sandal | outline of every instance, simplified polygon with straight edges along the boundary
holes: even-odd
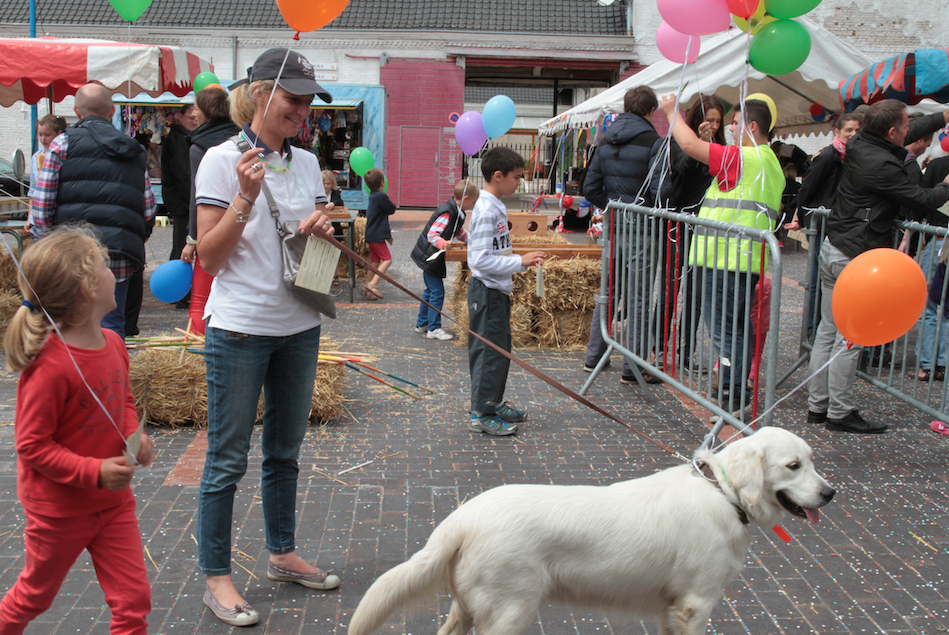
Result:
[[[932,421],[930,426],[932,431],[944,435],[949,436],[949,428],[945,422],[939,421]]]
[[[936,366],[935,372],[934,372],[933,376],[936,381],[945,381],[945,367],[941,366]]]
[[[360,289],[360,294],[366,299],[370,301],[376,301],[379,299],[371,291],[367,285],[363,285]]]
[[[383,296],[377,287],[366,285],[366,288],[378,299],[383,299]]]
[[[937,366],[934,372],[933,372],[928,369],[920,368],[917,374],[915,375],[917,380],[921,382],[929,382],[931,377],[936,381],[945,381],[945,368]],[[913,376],[912,372],[909,376]]]

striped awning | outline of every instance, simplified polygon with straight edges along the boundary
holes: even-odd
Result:
[[[839,95],[842,108],[848,112],[863,104],[870,104],[886,99],[896,99],[908,104],[916,104],[927,98],[943,103],[949,102],[949,49],[918,49],[881,61],[839,83]]]

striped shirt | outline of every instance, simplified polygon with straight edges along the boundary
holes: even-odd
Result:
[[[68,136],[64,133],[56,137],[48,148],[42,168],[39,174],[38,181],[33,189],[32,208],[32,226],[30,230],[34,240],[39,240],[52,231],[57,207],[57,195],[59,184],[59,175],[63,162],[66,158],[68,146]],[[109,266],[118,283],[128,279],[139,267],[136,262],[119,254],[110,252],[109,257]],[[147,225],[154,219],[157,205],[146,170],[144,191],[145,207],[144,219]]]
[[[438,217],[433,223],[427,235],[427,241],[440,250],[442,247],[439,243],[441,240],[441,234],[447,226],[450,216],[449,212],[445,212]],[[454,234],[453,238],[457,238],[463,242],[467,242],[468,234],[462,227]]]
[[[488,287],[509,295],[513,289],[512,274],[527,270],[522,265],[521,257],[514,254],[510,238],[506,208],[499,198],[483,189],[472,210],[468,238],[468,264],[473,276],[478,278]]]

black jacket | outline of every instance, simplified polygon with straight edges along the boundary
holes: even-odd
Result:
[[[624,112],[609,126],[595,152],[587,172],[582,188],[583,195],[597,207],[606,208],[609,200],[618,199],[626,203],[635,203],[646,179],[651,165],[662,142],[651,123],[638,115]],[[650,206],[654,203],[656,191],[648,187],[643,193],[643,205]]]
[[[712,182],[713,178],[709,170],[709,166],[687,155],[673,139],[670,146],[670,173],[666,178],[662,188],[665,205],[674,210],[685,213],[697,214],[699,210],[698,204],[702,201]]]
[[[903,207],[913,220],[923,219],[930,211],[949,201],[949,184],[941,183],[930,189],[917,185],[908,177],[904,161],[908,151],[884,139],[861,131],[849,140],[840,184],[835,204],[827,222],[827,235],[834,246],[851,259],[870,249],[894,246],[895,234],[894,222]],[[906,139],[907,144],[941,127],[942,114],[915,120]]]
[[[802,184],[797,198],[799,223],[803,227],[809,227],[812,214],[809,210],[821,207],[832,210],[836,200],[837,192],[843,171],[843,162],[838,151],[832,145],[823,149],[815,158],[804,176]]]
[[[932,160],[924,173],[920,184],[924,187],[931,188],[944,180],[949,173],[949,157],[940,157],[940,158]],[[926,218],[927,222],[931,225],[943,227],[949,226],[949,217],[936,209],[930,211]]]
[[[163,204],[169,216],[180,217],[187,216],[189,211],[189,201],[191,189],[191,176],[189,154],[188,130],[177,123],[173,123],[162,144],[161,164],[162,168],[162,196]]]
[[[204,123],[192,131],[188,139],[191,145],[189,151],[190,177],[189,211],[189,234],[194,240],[197,236],[197,229],[195,193],[195,181],[198,168],[207,150],[226,141],[233,136],[239,134],[240,128],[229,120]]]
[[[445,228],[439,236],[448,242],[464,224],[466,217],[465,213],[459,209],[453,198],[439,207],[438,207],[431,217],[419,236],[411,254],[413,261],[423,270],[435,276],[442,278],[446,278],[447,272],[444,253],[431,261],[426,260],[438,250],[428,239],[428,233],[439,216],[448,213],[449,218]]]
[[[60,168],[57,195],[57,206],[53,221],[56,225],[84,221],[94,225],[99,237],[111,253],[123,255],[143,266],[145,259],[144,243],[148,236],[145,220],[146,153],[138,142],[119,131],[105,118],[90,115],[65,130],[68,140],[67,155]]]
[[[396,207],[386,194],[380,191],[371,191],[367,206],[367,222],[365,230],[365,243],[386,241],[391,238],[391,229],[387,218],[396,211]]]

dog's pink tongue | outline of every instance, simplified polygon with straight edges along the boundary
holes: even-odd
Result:
[[[802,507],[805,513],[808,520],[816,525],[819,521],[820,513],[818,509],[812,508]]]

